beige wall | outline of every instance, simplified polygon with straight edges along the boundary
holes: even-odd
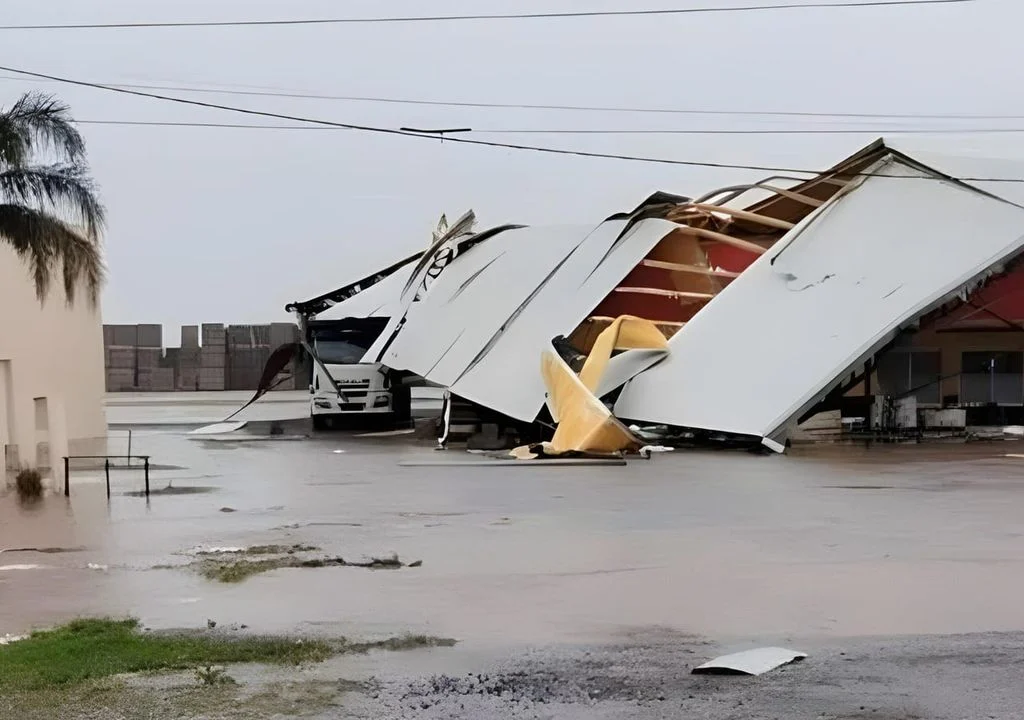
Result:
[[[29,278],[28,267],[0,240],[0,449],[5,449],[7,470],[26,465],[60,468],[64,454],[104,454],[106,443],[106,424],[104,412],[104,368],[102,323],[99,311],[90,307],[83,291],[76,296],[77,303],[70,308],[66,305],[61,282],[57,282],[45,304],[40,305]]]

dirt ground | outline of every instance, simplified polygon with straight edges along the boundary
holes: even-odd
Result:
[[[342,659],[274,681],[327,683],[333,691],[306,708],[317,717],[794,718],[1012,718],[1023,704],[1024,534],[1020,516],[1024,464],[1019,443],[801,450],[782,458],[726,452],[679,452],[612,468],[404,467],[405,458],[464,459],[462,452],[436,453],[405,438],[374,439],[337,435],[308,440],[196,442],[179,429],[148,427],[133,434],[133,451],[180,469],[153,472],[152,487],[174,491],[140,498],[141,471],[117,470],[109,505],[97,474],[75,471],[70,503],[57,496],[30,510],[0,496],[0,549],[65,548],[62,553],[0,552],[0,637],[83,615],[135,615],[152,628],[204,627],[208,619],[258,632],[374,639],[412,632],[459,639],[458,646]],[[306,544],[347,561],[394,555],[423,565],[392,570],[339,567],[273,569],[233,583],[215,582],[190,569],[198,549]],[[770,644],[808,651],[808,661],[755,678],[690,676],[690,668],[715,655]]]

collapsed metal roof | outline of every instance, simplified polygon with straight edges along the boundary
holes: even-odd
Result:
[[[629,380],[615,404],[615,415],[627,419],[766,438],[769,446],[779,450],[790,426],[916,319],[966,290],[1024,248],[1024,209],[1015,203],[1024,200],[1024,189],[1017,184],[975,180],[960,182],[957,177],[988,178],[1011,177],[1004,165],[965,157],[928,155],[928,164],[879,141],[832,170],[831,175],[851,178],[846,186],[814,211],[722,291],[671,339],[667,359]],[[805,194],[817,179],[793,190]]]
[[[372,349],[367,360],[377,359],[390,368],[411,371],[435,383],[449,387],[457,395],[514,418],[532,422],[544,404],[545,389],[538,369],[540,354],[555,336],[571,334],[644,256],[679,225],[660,219],[641,220],[626,230],[627,219],[615,219],[597,225],[518,228],[498,234],[460,256],[436,278],[428,293],[418,302],[410,304],[403,323],[386,348]]]

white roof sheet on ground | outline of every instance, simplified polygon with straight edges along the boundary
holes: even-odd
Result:
[[[390,317],[400,309],[401,292],[415,267],[416,262],[410,262],[380,282],[324,311],[316,318],[322,320],[338,320],[348,318],[379,317]]]
[[[620,239],[625,220],[612,220],[598,226],[536,227],[505,231],[459,256],[442,272],[422,301],[411,305],[406,323],[380,361],[392,368],[412,371],[431,381],[451,388],[452,392],[494,410],[522,420],[533,420],[544,404],[545,389],[540,373],[540,352],[549,347],[553,336],[570,334],[662,238],[677,226],[664,220],[642,220]]]
[[[1024,245],[1024,210],[949,181],[920,177],[920,171],[895,161],[876,165],[871,171],[902,177],[866,177],[859,186],[815,212],[732,282],[671,339],[668,358],[628,382],[614,407],[618,418],[778,438],[784,429],[897,332],[903,326]]]

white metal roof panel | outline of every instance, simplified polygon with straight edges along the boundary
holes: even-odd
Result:
[[[908,140],[902,139],[893,140],[886,137],[885,143],[889,148],[905,154],[914,160],[948,176],[960,179],[974,187],[1016,204],[1024,206],[1024,175],[1024,160],[1017,158],[996,158],[964,152],[954,152],[934,149],[934,144],[923,145],[920,140],[914,143]]]
[[[859,186],[815,212],[734,280],[672,338],[667,358],[627,383],[614,410],[621,418],[767,437],[779,432],[894,335],[902,325],[932,308],[1002,259],[1019,251],[1024,243],[1024,210],[952,182],[928,178],[916,179],[922,171],[890,160],[871,171],[900,177],[866,177]]]
[[[387,366],[411,371],[441,385],[451,386],[493,335],[565,256],[590,233],[591,226],[561,226],[557,227],[530,227],[503,232],[456,258],[436,279],[423,300],[413,304],[409,311],[407,322],[381,360]]]
[[[455,368],[460,374],[449,373],[444,381],[455,394],[520,420],[532,421],[543,406],[546,392],[540,371],[540,355],[557,335],[569,335],[666,235],[679,226],[671,222],[658,219],[646,219],[636,223],[623,235],[626,220],[606,221],[569,247],[563,242],[552,243],[562,249],[562,258],[543,267],[546,277],[530,279],[532,286],[512,313],[481,316],[481,333],[473,333],[479,338],[486,336],[484,344],[476,342],[477,352],[473,355],[461,354]]]

